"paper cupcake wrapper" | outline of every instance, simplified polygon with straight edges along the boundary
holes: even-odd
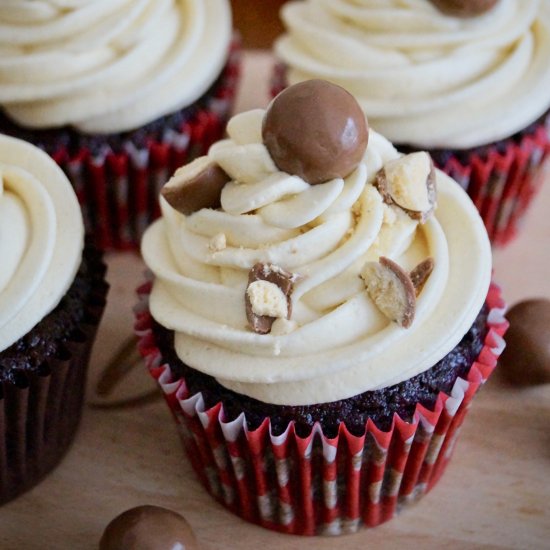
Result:
[[[211,144],[222,138],[233,106],[240,69],[240,41],[235,37],[220,84],[202,106],[176,130],[172,129],[166,130],[160,140],[152,136],[145,136],[144,147],[138,148],[129,141],[122,152],[115,152],[107,146],[98,153],[84,148],[74,154],[62,145],[52,156],[65,172],[71,181],[81,204],[87,233],[94,237],[95,244],[102,249],[133,249],[138,246],[143,232],[159,214],[158,199],[160,190],[174,171],[182,165],[207,152]]]
[[[4,382],[0,387],[0,505],[5,503],[34,486],[57,465],[68,449],[73,439],[80,420],[85,389],[86,375],[91,349],[104,308],[107,285],[102,282],[93,291],[87,304],[83,322],[70,335],[57,357],[49,359],[40,366],[39,372],[22,373],[15,383]],[[101,269],[105,270],[104,264],[100,263]]]
[[[545,119],[529,131],[524,132],[519,140],[503,140],[489,146],[489,151],[481,156],[474,150],[468,154],[461,152],[461,159],[450,150],[446,152],[447,161],[437,166],[459,183],[467,192],[476,206],[484,222],[491,242],[496,245],[504,245],[513,239],[517,234],[524,216],[545,179],[550,182],[550,111]],[[271,93],[273,98],[286,87],[285,66],[279,62],[274,69],[271,81]]]
[[[480,213],[492,242],[497,245],[504,245],[513,239],[517,234],[524,216],[533,199],[545,180],[550,182],[550,114],[546,119],[546,123],[542,122],[535,127],[532,132],[525,133],[518,142],[508,140],[501,142],[499,148],[493,147],[482,157],[476,153],[471,153],[467,162],[461,161],[455,156],[451,156],[440,168],[459,183],[468,193]]]
[[[503,335],[508,325],[503,316],[505,306],[498,287],[492,284],[487,299],[489,308],[488,331],[483,348],[465,379],[458,378],[449,396],[440,392],[433,411],[417,404],[412,422],[406,422],[396,414],[389,432],[380,431],[370,419],[361,438],[351,434],[342,423],[335,439],[325,436],[317,423],[308,437],[299,437],[292,423],[282,435],[273,435],[268,418],[255,430],[248,429],[244,413],[231,422],[225,422],[222,403],[206,409],[201,393],[190,395],[184,379],[174,380],[155,343],[147,300],[152,285],[146,284],[139,289],[140,303],[136,309],[135,331],[139,338],[139,349],[150,373],[157,381],[179,429],[189,460],[202,483],[215,499],[231,511],[246,520],[280,532],[304,535],[353,533],[362,525],[373,527],[390,519],[405,505],[415,501],[432,488],[443,472],[451,456],[459,430],[474,395],[491,374],[504,347]]]

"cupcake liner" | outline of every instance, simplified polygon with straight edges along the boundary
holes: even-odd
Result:
[[[105,304],[107,285],[103,283],[96,283],[87,303],[83,320],[55,356],[44,361],[36,371],[19,373],[13,383],[5,381],[0,387],[0,504],[5,503],[34,486],[58,464],[71,444],[80,420],[86,380],[86,373],[92,346]],[[102,276],[106,267],[97,260]]]
[[[461,184],[470,196],[480,213],[492,242],[498,245],[504,245],[514,238],[517,234],[523,218],[530,204],[544,181],[550,179],[550,115],[541,121],[531,131],[524,133],[518,141],[510,139],[493,146],[488,146],[488,150],[481,155],[473,151],[462,161],[452,154],[438,167]]]
[[[160,189],[174,171],[184,163],[206,153],[212,143],[222,138],[234,102],[240,67],[240,50],[239,39],[234,38],[229,58],[219,83],[205,100],[197,103],[197,107],[189,117],[175,129],[166,129],[160,138],[155,134],[141,136],[142,146],[127,140],[119,152],[106,144],[95,149],[84,147],[75,152],[62,143],[50,154],[71,180],[82,208],[85,225],[88,233],[94,236],[95,244],[102,249],[131,249],[136,248],[146,227],[159,215],[158,198]]]
[[[447,149],[430,151],[434,157],[435,164],[464,188],[476,206],[484,222],[491,242],[495,245],[505,245],[517,235],[526,211],[545,180],[550,181],[550,111],[536,123],[512,138],[470,150],[457,150]],[[286,87],[286,70],[284,64],[277,63],[273,71],[271,82],[271,93],[273,98]],[[414,147],[406,146],[405,151],[413,151]]]
[[[292,422],[282,435],[273,435],[268,418],[254,431],[248,428],[244,412],[231,422],[225,421],[222,402],[206,409],[201,393],[189,394],[185,379],[173,380],[170,368],[163,360],[155,342],[147,303],[152,284],[147,283],[138,290],[140,302],[136,309],[135,331],[139,338],[138,347],[152,376],[156,379],[179,429],[189,459],[200,480],[213,497],[231,511],[246,520],[280,532],[304,535],[353,533],[362,525],[373,527],[390,519],[404,507],[431,489],[443,472],[451,456],[459,430],[474,395],[495,368],[498,357],[504,348],[503,335],[508,325],[503,316],[505,306],[498,286],[492,284],[487,299],[490,310],[487,322],[488,330],[482,350],[464,379],[458,378],[450,394],[440,393],[432,411],[418,404],[410,423],[395,415],[390,431],[383,432],[370,420],[366,423],[364,436],[350,434],[343,422],[336,437],[328,438],[317,423],[308,437],[299,437]]]

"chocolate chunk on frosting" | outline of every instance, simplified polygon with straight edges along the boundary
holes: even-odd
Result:
[[[312,185],[326,182],[336,178],[345,178],[357,167],[365,152],[368,141],[368,124],[365,116],[355,98],[341,87],[323,80],[310,80],[289,87],[279,94],[270,105],[263,121],[262,131],[263,141],[277,167],[282,171],[298,176]]]
[[[185,215],[189,215],[203,208],[211,208],[215,209],[220,207],[221,192],[226,183],[230,181],[230,177],[212,160],[204,156],[178,169],[172,177],[163,187],[161,193],[165,200],[175,209]]]
[[[425,284],[433,270],[435,264],[433,258],[430,257],[420,263],[411,271],[409,275],[415,289],[416,296],[418,296],[422,290]]]
[[[191,528],[186,520],[179,514],[171,510],[156,506],[144,505],[127,510],[112,520],[105,529],[100,541],[99,550],[173,550],[177,548],[188,550],[198,550],[198,544]]]
[[[277,266],[270,264],[256,263],[249,273],[248,284],[245,295],[246,313],[250,328],[261,335],[269,333],[276,319],[290,319],[292,311],[291,294],[297,276]]]
[[[364,280],[370,297],[384,315],[404,328],[409,328],[414,320],[416,305],[416,295],[415,288],[409,274],[401,268],[398,264],[386,257],[380,257],[378,262],[367,262],[360,275]]]
[[[377,174],[375,185],[381,194],[383,199],[387,204],[394,205],[402,209],[413,219],[425,222],[434,210],[437,198],[435,179],[435,169],[429,153],[423,152],[417,152],[409,154],[388,162]]]
[[[459,17],[473,17],[481,15],[490,10],[497,4],[498,0],[431,0],[434,5],[442,12],[448,15]]]

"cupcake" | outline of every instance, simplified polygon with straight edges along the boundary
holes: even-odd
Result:
[[[52,2],[11,3],[0,11],[0,131],[31,142],[48,152],[63,169],[73,184],[82,207],[87,230],[102,248],[136,248],[144,229],[158,213],[157,197],[160,183],[180,164],[205,153],[211,144],[222,136],[235,94],[238,71],[238,43],[232,39],[230,6],[228,0],[181,2],[174,0],[160,2],[148,0],[130,6],[128,2],[94,2],[90,0],[65,6]]]
[[[105,303],[107,285],[104,280],[105,268],[100,255],[93,246],[84,243],[84,227],[77,199],[66,177],[50,157],[30,144],[0,134],[0,255],[2,262],[0,279],[0,503],[4,503],[34,485],[60,461],[72,441],[80,418],[90,351]]]
[[[154,278],[139,290],[136,330],[147,366],[160,385],[180,430],[191,462],[205,487],[223,504],[243,518],[275,530],[302,535],[347,533],[382,523],[433,486],[450,458],[457,431],[475,393],[494,368],[505,328],[499,289],[491,284],[491,247],[480,216],[464,191],[433,165],[425,151],[401,156],[386,138],[369,129],[363,112],[348,91],[327,82],[314,79],[288,88],[274,100],[267,111],[255,110],[232,117],[228,125],[229,138],[213,145],[205,156],[179,169],[162,190],[162,218],[146,230],[141,252]]]
[[[346,0],[335,2],[307,0],[286,5],[281,14],[288,33],[276,43],[275,52],[282,63],[275,77],[275,89],[311,78],[323,78],[339,84],[355,95],[373,126],[405,153],[420,149],[429,151],[437,165],[466,189],[483,218],[491,241],[497,244],[507,243],[515,234],[526,208],[547,175],[550,152],[550,67],[547,61],[550,54],[550,9],[546,1],[492,0],[484,1],[422,0],[414,3],[365,1],[360,3]]]

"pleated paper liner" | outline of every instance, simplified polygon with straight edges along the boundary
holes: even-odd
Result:
[[[0,387],[0,504],[5,503],[34,486],[59,463],[72,442],[81,417],[87,370],[91,349],[105,304],[105,298],[108,286],[102,279],[106,269],[99,254],[94,251],[90,253],[89,266],[98,273],[92,276],[93,288],[86,303],[84,317],[78,328],[74,330],[55,356],[44,361],[36,371],[20,374],[14,383],[4,382]]]
[[[154,339],[147,301],[151,286],[148,282],[139,289],[140,303],[136,309],[135,331],[139,338],[139,349],[152,376],[157,380],[180,431],[185,449],[196,474],[210,494],[229,510],[248,521],[280,532],[303,535],[354,533],[362,526],[373,527],[393,518],[404,506],[415,501],[432,488],[443,472],[451,456],[458,433],[473,397],[492,372],[504,347],[503,335],[508,325],[503,316],[504,306],[499,287],[492,284],[486,301],[490,309],[484,346],[465,379],[458,378],[449,396],[440,392],[433,410],[417,405],[412,421],[407,423],[396,414],[390,430],[385,432],[377,428],[371,420],[366,423],[364,435],[359,437],[350,433],[342,422],[337,437],[326,437],[318,423],[308,437],[299,437],[291,423],[282,435],[273,435],[268,418],[256,430],[249,430],[244,413],[230,423],[225,421],[221,402],[206,410],[201,392],[190,396],[184,379],[173,380],[169,366],[165,364]]]
[[[453,154],[439,167],[464,187],[467,191],[481,215],[493,244],[504,245],[511,241],[518,233],[525,213],[545,180],[550,184],[550,114],[531,131],[522,135],[519,141],[507,140],[501,143],[501,148],[491,148],[487,154],[481,155],[475,152],[469,153],[464,161]]]
[[[464,151],[442,150],[432,151],[435,165],[458,182],[468,193],[481,215],[493,245],[505,245],[516,237],[528,208],[545,180],[550,184],[550,111],[536,123],[513,138],[503,140],[487,146]],[[270,92],[275,96],[286,87],[285,66],[277,63],[273,73]],[[402,148],[396,144],[397,148],[409,152],[416,150],[410,146]]]

